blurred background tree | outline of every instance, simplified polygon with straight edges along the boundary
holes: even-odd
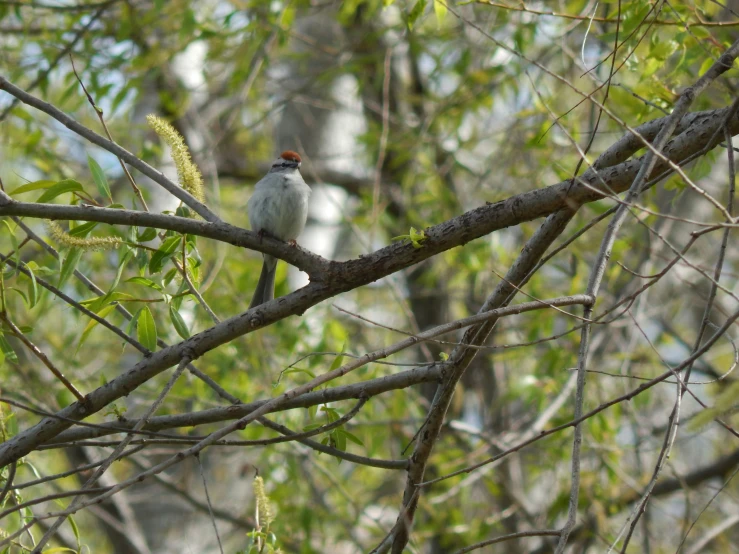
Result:
[[[302,174],[313,189],[308,227],[298,242],[311,251],[338,262],[367,255],[398,238],[481,206],[574,178],[630,129],[670,113],[684,88],[693,84],[726,50],[739,29],[738,3],[645,1],[472,2],[414,1],[107,0],[100,2],[0,0],[0,76],[113,140],[176,181],[176,164],[144,117],[155,113],[178,129],[203,175],[205,204],[226,222],[247,228],[245,205],[253,187],[282,149],[303,155]],[[118,236],[129,243],[113,250],[91,251],[61,242],[41,219],[4,217],[0,241],[3,257],[2,430],[4,441],[76,400],[22,339],[34,343],[84,395],[141,361],[141,353],[40,283],[46,281],[152,349],[157,339],[174,344],[246,309],[259,273],[261,255],[216,240],[80,221],[61,225],[74,236]],[[295,441],[279,445],[218,445],[74,515],[44,547],[117,553],[249,551],[256,527],[252,477],[262,475],[275,517],[269,527],[284,552],[369,552],[394,528],[407,472],[341,459]],[[590,417],[583,424],[578,517],[565,551],[675,552],[739,552],[737,485],[731,480],[738,466],[734,327],[695,363],[688,395],[670,379]],[[737,248],[717,230],[696,239],[690,234],[726,220],[716,204],[731,212],[733,154],[726,141],[639,197],[615,243],[595,309],[599,317],[631,294],[634,298],[593,325],[584,402],[585,412],[631,391],[683,361],[736,311]],[[541,223],[540,219],[504,229],[327,300],[305,312],[229,342],[197,360],[198,369],[242,403],[271,398],[349,360],[436,326],[476,314]],[[573,419],[581,322],[572,308],[502,318],[461,379],[425,472],[428,480],[468,467]],[[406,551],[446,554],[500,535],[523,534],[503,544],[479,547],[480,552],[554,552],[558,536],[528,532],[563,527],[571,493],[572,429],[567,427],[483,467],[423,488]],[[0,92],[0,180],[14,199],[143,209],[117,158],[40,112]],[[3,533],[13,535],[32,517],[68,506],[50,495],[78,489],[124,435],[45,445],[3,470]],[[407,459],[436,394],[439,375],[371,397],[345,425],[314,438],[335,450],[387,461]],[[575,214],[558,244],[583,227],[587,231],[556,254],[525,286],[521,301],[585,293],[614,198],[586,204]],[[185,448],[174,437],[202,437],[224,425],[214,422],[133,441],[130,453],[97,480],[97,487],[115,486]],[[368,381],[445,361],[461,338],[461,330],[368,365],[328,387]],[[197,413],[229,404],[202,380],[185,373],[156,412],[157,416]],[[140,417],[155,400],[169,378],[162,374],[86,420],[91,424]],[[333,422],[356,406],[348,400],[273,413],[273,420],[297,432]],[[732,69],[694,100],[691,111],[726,108],[736,99],[736,71]],[[136,171],[132,172],[150,211],[185,214],[179,200]],[[8,552],[30,551],[54,520],[41,520],[7,544]],[[285,295],[309,282],[305,274],[280,262],[276,294]],[[278,435],[255,422],[228,439],[255,440]],[[658,479],[644,510],[638,507],[657,466]],[[679,434],[673,434],[676,397],[682,398]],[[672,450],[666,466],[658,462],[667,442]]]

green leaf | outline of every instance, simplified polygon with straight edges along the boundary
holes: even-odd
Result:
[[[15,269],[11,270],[11,272],[19,272],[19,268],[21,267],[20,255],[20,251],[15,233],[18,228],[18,226],[14,224],[11,227],[11,223],[7,219],[3,219],[3,224],[7,227],[9,234],[10,241],[13,248],[13,258],[15,265]]]
[[[110,408],[104,412],[104,415],[113,415],[118,419],[122,418],[127,411],[127,407],[125,406],[120,407],[114,403],[108,407]]]
[[[713,58],[709,57],[707,57],[701,65],[697,73],[699,75],[704,75],[713,64],[714,62]]]
[[[135,298],[132,295],[116,291],[111,291],[104,295],[80,301],[81,304],[94,312],[102,308],[103,305],[114,302],[117,302],[121,300],[131,300]]]
[[[413,247],[416,248],[422,248],[423,245],[421,243],[428,238],[425,234],[424,229],[420,230],[420,231],[411,226],[409,235],[402,235],[394,237],[390,240],[396,241],[397,240],[410,240]]]
[[[5,436],[9,436],[12,437],[17,435],[19,431],[19,426],[18,419],[14,413],[9,413],[5,412],[6,414],[3,421],[6,430]],[[42,478],[38,473],[37,469],[25,457],[20,465],[29,467],[36,477],[38,479]]]
[[[296,15],[296,7],[291,3],[289,3],[282,8],[280,16],[280,27],[284,29],[289,29],[292,25]]]
[[[147,348],[152,351],[156,350],[157,336],[155,324],[153,316],[148,307],[141,308],[137,324],[137,336],[140,343]]]
[[[181,217],[190,218],[191,216],[191,212],[189,208],[189,207],[183,205],[176,208],[175,213],[176,216]]]
[[[34,307],[38,300],[38,287],[36,278],[34,273],[30,266],[26,264],[25,266],[28,271],[29,282],[27,290],[28,290],[29,309]]]
[[[152,240],[156,238],[157,234],[157,230],[153,228],[145,228],[143,231],[137,234],[137,242],[147,242]]]
[[[329,406],[324,406],[320,409],[327,415],[328,423],[332,423],[336,421],[341,417],[339,413],[336,409],[328,407]]]
[[[184,320],[177,310],[170,304],[169,311],[170,317],[177,333],[184,339],[190,338],[190,332]]]
[[[119,106],[123,101],[131,90],[128,86],[123,86],[120,91],[116,94],[111,103],[111,110],[110,108],[111,113],[116,111]]]
[[[116,275],[113,282],[110,287],[109,291],[111,292],[117,287],[123,272],[127,263],[131,258],[133,256],[133,252],[130,250],[128,250],[121,256]]]
[[[175,277],[178,273],[178,271],[176,268],[172,268],[163,276],[162,281],[163,282],[165,286],[170,284],[170,283]]]
[[[62,263],[62,264],[58,286],[60,289],[73,273],[82,255],[82,249],[74,247],[69,250]]]
[[[79,86],[77,82],[71,82],[64,91],[60,97],[58,101],[58,105],[63,106],[72,95],[76,93],[77,89]]]
[[[341,451],[346,451],[346,438],[344,432],[343,434],[339,428],[331,433],[335,448]]]
[[[87,156],[88,164],[94,181],[101,196],[106,197],[112,202],[111,191],[104,173],[99,164],[88,154]]]
[[[181,239],[180,236],[176,236],[167,238],[157,251],[153,254],[149,263],[149,270],[150,274],[155,274],[162,270],[164,264],[176,251]]]
[[[649,24],[646,20],[647,14],[652,10],[652,6],[648,2],[641,5],[638,3],[633,3],[634,8],[625,11],[622,26],[622,30],[619,32],[624,36],[629,36],[637,27]]]
[[[129,322],[126,328],[126,333],[129,337],[133,335],[133,330],[136,328],[142,309],[140,309],[134,314],[132,318]],[[125,340],[123,344],[124,349],[127,343],[128,344]]]
[[[312,378],[315,378],[316,376],[314,373],[306,369],[296,368],[291,368],[281,372],[281,377],[284,376],[295,373],[303,373],[307,375]]]
[[[126,280],[125,282],[129,282],[142,285],[160,292],[163,292],[163,288],[161,286],[150,279],[141,276],[137,276]]]
[[[98,320],[91,319],[87,324],[80,338],[79,342],[77,346],[77,352],[79,350],[95,326],[99,324]],[[114,310],[116,306],[114,304],[110,304],[97,311],[96,313],[100,318],[104,319],[110,312]]]
[[[44,203],[49,201],[64,193],[73,192],[80,192],[84,190],[81,184],[74,180],[68,179],[66,180],[60,181],[50,187],[37,199],[37,203]]]
[[[358,445],[360,446],[364,446],[364,445],[363,441],[351,433],[347,431],[342,427],[340,430],[344,434],[346,438]]]
[[[331,365],[329,371],[332,371],[340,367],[345,354],[346,348],[346,344],[343,345],[343,346],[340,354],[336,356]]]
[[[83,238],[87,236],[98,224],[98,222],[86,222],[70,229],[68,233],[71,236],[79,237]]]
[[[437,20],[437,26],[441,26],[447,14],[447,6],[438,0],[434,0],[434,5],[433,3],[434,10]]]
[[[178,291],[171,301],[171,304],[178,312],[181,308],[182,304],[187,297],[191,296],[191,293],[190,293],[186,283],[184,281],[181,284],[180,289],[188,289],[185,291]]]
[[[97,313],[104,306],[112,302],[112,294],[113,293],[109,292],[101,296],[79,302],[86,307],[91,311]]]
[[[31,334],[34,328],[30,326],[26,325],[16,325],[16,326],[20,331],[22,333],[25,335]],[[1,332],[0,330],[0,334],[1,336],[4,332],[13,334],[13,331],[9,328],[4,325],[3,326]]]
[[[147,250],[138,248],[137,247],[135,255],[135,259],[138,269],[142,270],[147,267],[149,262],[149,258]]]
[[[411,10],[409,14],[408,13],[407,24],[409,29],[412,29],[414,25],[417,20],[423,13],[425,9],[427,0],[418,0]]]
[[[423,229],[419,231],[412,227],[411,226],[410,233],[410,239],[414,248],[420,248],[423,246],[419,244],[427,238]]]
[[[78,527],[73,517],[70,514],[69,521],[71,526],[73,530],[73,532],[76,538],[78,550],[79,552],[80,546],[80,532]]]
[[[4,336],[0,336],[0,349],[5,359],[10,361],[14,363],[18,363],[18,358],[16,354],[13,349]]]
[[[43,189],[47,189],[57,183],[57,181],[49,180],[41,180],[37,181],[31,182],[16,188],[8,193],[11,195],[15,195],[35,190]]]
[[[15,292],[22,297],[24,302],[28,305],[28,299],[25,293],[21,290],[15,287],[9,287],[8,290]]]

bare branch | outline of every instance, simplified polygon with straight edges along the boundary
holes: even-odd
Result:
[[[557,530],[533,530],[529,531],[526,531],[514,533],[477,543],[456,551],[455,554],[462,554],[476,550],[486,546],[519,538],[542,536],[560,536],[561,531]]]

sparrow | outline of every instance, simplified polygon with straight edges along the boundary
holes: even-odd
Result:
[[[246,205],[251,229],[261,235],[266,235],[295,245],[297,238],[304,229],[308,213],[308,204],[311,190],[300,174],[301,158],[295,151],[284,151],[273,164],[270,170],[255,186],[255,191]],[[249,308],[253,308],[273,299],[277,258],[263,253],[263,263],[260,277]]]

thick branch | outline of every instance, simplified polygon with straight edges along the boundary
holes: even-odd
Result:
[[[496,230],[537,218],[570,206],[602,198],[598,190],[623,191],[630,185],[641,165],[641,160],[631,160],[597,172],[588,170],[574,186],[569,181],[516,196],[495,204],[483,206],[448,221],[425,230],[426,236],[421,249],[406,243],[397,243],[360,258],[341,263],[332,262],[322,282],[312,282],[302,289],[231,318],[178,344],[157,352],[107,384],[88,395],[86,404],[73,404],[58,414],[71,419],[81,419],[131,391],[149,379],[175,364],[185,355],[193,359],[235,338],[254,331],[291,315],[298,315],[319,302],[342,292],[354,289]],[[711,111],[695,120],[694,125],[685,131],[665,148],[664,154],[674,161],[679,162],[701,149],[718,144],[720,137],[716,132],[725,121],[728,109]],[[0,446],[0,467],[25,455],[38,445],[47,441],[69,427],[69,423],[47,418]],[[725,122],[733,135],[739,133],[739,115]],[[24,215],[12,212],[21,204],[11,203],[0,209],[0,215]],[[669,169],[661,160],[651,174],[657,175]],[[215,228],[226,224],[210,224]]]
[[[309,407],[321,404],[359,398],[363,393],[371,397],[388,391],[402,389],[418,384],[438,380],[441,372],[438,366],[417,368],[363,382],[314,391],[290,400],[277,408],[275,412]],[[157,431],[216,423],[231,420],[240,419],[265,404],[268,400],[260,400],[252,402],[204,410],[198,412],[152,417],[143,429],[149,431]],[[106,424],[101,424],[93,428],[75,428],[63,432],[53,438],[54,443],[70,442],[96,438],[118,433],[123,429],[133,428],[138,419],[123,419]]]
[[[18,216],[57,220],[94,221],[115,225],[135,226],[169,230],[209,238],[237,246],[247,248],[272,255],[284,260],[311,275],[317,275],[327,270],[329,262],[319,256],[267,236],[261,237],[256,233],[221,221],[212,223],[189,218],[131,210],[104,208],[87,205],[77,206],[57,204],[46,204],[18,202],[0,190],[0,216]]]
[[[438,225],[425,229],[426,238],[422,248],[415,248],[405,241],[392,244],[369,255],[345,262],[328,264],[324,259],[265,237],[262,241],[256,234],[222,222],[210,223],[169,216],[103,208],[36,204],[0,200],[0,215],[26,216],[53,219],[68,219],[160,228],[203,236],[277,256],[305,271],[315,278],[328,270],[332,282],[326,298],[371,282],[495,231],[546,216],[563,208],[597,200],[608,194],[623,192],[631,185],[641,165],[641,159],[634,159],[612,166],[585,172],[574,186],[569,179],[554,185],[514,196],[500,202],[479,207]],[[685,115],[692,124],[662,151],[672,161],[678,163],[703,149],[715,147],[722,138],[717,132],[729,113],[728,108]],[[596,167],[620,159],[639,147],[639,142],[621,139],[618,148],[609,149],[604,159],[597,162]],[[726,122],[732,135],[739,134],[739,115],[735,115]],[[660,159],[649,177],[656,176],[668,170],[668,165]],[[655,127],[651,122],[644,125],[651,134]],[[311,306],[303,306],[299,313]]]
[[[693,471],[674,478],[661,480],[656,484],[651,493],[651,497],[661,497],[691,487],[695,487],[708,480],[725,478],[739,466],[739,449],[725,456],[706,466],[698,468]],[[604,507],[611,513],[623,509],[630,504],[639,500],[641,496],[639,491],[631,490],[626,493]],[[582,524],[575,527],[570,534],[570,544],[590,535],[592,531],[588,525]],[[551,549],[536,549],[532,554],[542,554],[546,551],[551,553]]]
[[[458,381],[479,351],[469,347],[483,344],[498,320],[489,320],[475,326],[468,328],[460,345],[452,353],[448,364],[443,375],[443,381],[438,387],[426,420],[418,434],[408,473],[403,499],[403,510],[393,529],[391,546],[393,554],[402,552],[407,544],[420,493],[418,486],[423,480],[429,458],[441,430]],[[509,303],[517,291],[516,287],[521,287],[530,278],[532,270],[552,243],[563,231],[575,212],[567,209],[555,213],[546,220],[524,247],[522,253],[480,309],[481,312],[499,308]],[[376,548],[377,552],[386,552],[389,545]]]
[[[342,374],[421,342],[480,322],[534,310],[552,307],[561,307],[587,303],[589,298],[581,294],[549,300],[539,300],[496,310],[489,310],[473,316],[441,325],[405,339],[375,352],[366,354],[355,361],[341,368]],[[296,407],[307,407],[329,401],[370,396],[405,385],[410,387],[409,378],[419,383],[428,379],[423,374],[427,372],[432,376],[428,380],[437,377],[437,371],[415,369],[396,375],[373,380],[355,385],[324,390],[317,393],[307,393],[286,399],[270,411],[281,411],[285,406]],[[240,419],[272,401],[250,403],[247,411],[242,410],[248,405],[235,404],[230,407],[207,411],[217,415],[217,420],[202,420],[197,424],[230,419]],[[116,425],[117,429],[112,428],[107,432],[87,436],[90,438],[120,431],[121,427]],[[184,425],[193,425],[189,415]],[[74,436],[74,430],[66,434]],[[100,430],[96,426],[95,433]]]
[[[651,496],[663,496],[679,490],[695,486],[709,479],[726,477],[730,473],[739,466],[739,449],[732,453],[715,461],[708,465],[697,469],[689,473],[674,478],[661,480],[657,483],[652,490]],[[637,501],[641,496],[638,491],[631,491],[616,502],[616,505],[625,505]]]

